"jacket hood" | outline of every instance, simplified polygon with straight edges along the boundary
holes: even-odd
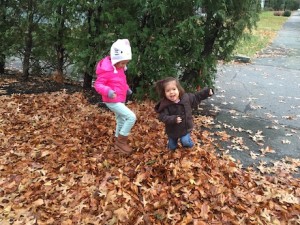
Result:
[[[114,71],[114,68],[111,61],[110,56],[107,56],[101,60],[97,65],[96,70],[96,74],[102,73],[105,72]]]

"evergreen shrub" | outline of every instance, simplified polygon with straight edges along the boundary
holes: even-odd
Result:
[[[291,11],[289,10],[287,10],[283,12],[282,16],[289,17],[291,16]]]

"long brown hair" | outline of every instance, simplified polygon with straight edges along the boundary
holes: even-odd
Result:
[[[176,85],[179,91],[179,97],[181,98],[182,96],[185,92],[184,88],[183,88],[178,80],[179,79],[177,79],[173,77],[167,77],[163,79],[156,82],[155,85],[156,90],[160,97],[161,98],[165,98],[165,88],[167,84],[167,83],[175,81],[176,83]]]

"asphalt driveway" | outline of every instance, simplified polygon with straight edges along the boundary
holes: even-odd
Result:
[[[240,161],[243,167],[253,167],[258,168],[263,172],[267,172],[271,173],[275,170],[285,170],[299,176],[300,161],[300,10],[292,14],[279,32],[273,43],[261,52],[258,58],[252,59],[250,63],[235,63],[218,66],[216,82],[216,92],[215,96],[205,103],[210,105],[211,110],[216,112],[216,116],[214,120],[215,125],[214,128],[216,132],[225,130],[231,137],[230,142],[220,140],[220,150],[229,152],[232,157]],[[265,168],[270,165],[274,170]]]

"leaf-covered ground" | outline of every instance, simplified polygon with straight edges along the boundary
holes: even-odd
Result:
[[[212,224],[217,225],[232,224],[241,225],[245,224],[292,225],[300,224],[300,180],[284,172],[271,176],[262,175],[250,169],[245,170],[228,155],[218,153],[218,147],[212,137],[217,136],[226,139],[226,133],[209,131],[212,118],[205,116],[195,116],[196,127],[192,135],[194,140],[198,139],[196,146],[191,149],[179,149],[174,154],[165,149],[166,141],[163,126],[156,118],[152,102],[129,103],[129,107],[136,113],[138,119],[130,137],[130,142],[135,151],[131,156],[125,157],[114,152],[113,147],[113,137],[115,122],[113,114],[105,109],[91,104],[82,92],[69,93],[64,90],[50,93],[1,95],[0,101],[0,224],[7,224],[124,224],[128,225],[143,224],[186,224],[201,225]]]

